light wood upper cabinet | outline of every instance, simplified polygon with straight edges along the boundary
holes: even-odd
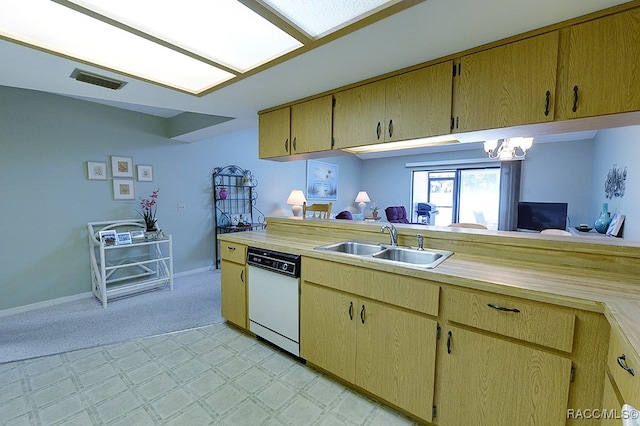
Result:
[[[335,97],[334,124],[335,149],[412,139],[445,134],[449,133],[449,123],[451,107],[452,61],[427,67],[337,93]]]
[[[294,154],[331,150],[332,126],[332,95],[326,96],[264,113],[259,114],[259,157],[263,159],[270,158],[284,157]]]
[[[571,360],[558,355],[456,327],[446,327],[442,342],[448,349],[443,351],[438,391],[441,396],[437,404],[437,423],[442,426],[469,424],[498,425],[510,426],[525,423],[535,425],[565,425],[571,372]]]
[[[551,32],[462,57],[456,70],[460,72],[453,80],[454,87],[453,110],[453,133],[497,128],[553,121],[559,39],[558,31]]]
[[[291,135],[292,147],[291,154],[297,154],[324,151],[330,150],[332,143],[332,129],[333,97],[328,95],[320,98],[293,105],[291,108]]]
[[[560,109],[561,119],[588,117],[640,110],[640,25],[640,8],[626,11],[570,27],[567,77],[560,89],[559,97],[561,101]]]
[[[290,136],[291,124],[291,111],[290,107],[286,107],[280,109],[260,114],[259,117],[259,158],[269,158],[285,156],[290,154],[291,146]]]

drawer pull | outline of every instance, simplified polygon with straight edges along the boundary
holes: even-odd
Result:
[[[236,250],[236,248],[231,246],[228,246],[228,249],[234,251]]]
[[[452,335],[452,331],[449,331],[447,334],[447,353],[450,354],[451,354],[451,347]]]
[[[490,303],[488,303],[487,306],[500,311],[509,312],[518,313],[521,311],[515,308],[508,308],[497,305]]]
[[[353,320],[353,301],[351,301],[349,307],[349,314],[350,320]]]
[[[622,356],[617,357],[617,361],[621,368],[622,368],[633,376],[635,376],[635,373],[633,368],[627,366],[626,363],[626,355],[624,354],[620,355]]]
[[[363,303],[362,308],[360,314],[360,316],[362,324],[366,323],[365,322],[365,306]]]
[[[240,279],[243,284],[244,282],[244,269],[241,270]]]

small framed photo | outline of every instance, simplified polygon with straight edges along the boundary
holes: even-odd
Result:
[[[135,198],[134,187],[134,181],[131,179],[113,179],[113,188],[114,196],[113,194],[115,200],[131,200]]]
[[[134,239],[140,239],[144,238],[144,231],[140,230],[132,230],[134,231],[130,231],[131,238]]]
[[[129,157],[111,156],[112,177],[133,177],[133,158]]]
[[[94,162],[88,161],[87,164],[88,180],[107,180],[107,166],[105,162]]]
[[[138,165],[137,168],[137,177],[138,181],[153,181],[153,167],[149,165]]]
[[[116,231],[114,230],[101,230],[103,231],[99,231],[99,235],[100,239],[105,246],[109,246],[116,245],[117,241],[116,235]]]
[[[120,233],[117,233],[116,236],[117,241],[117,245],[123,245],[132,244],[132,237],[130,233],[128,232],[124,232]]]
[[[625,220],[625,215],[615,213],[606,232],[606,235],[614,237],[619,237]]]

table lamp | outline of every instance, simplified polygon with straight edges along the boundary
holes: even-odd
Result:
[[[366,206],[366,202],[370,202],[371,201],[366,191],[360,191],[357,195],[354,201],[359,203],[359,205],[361,214],[364,214],[364,211]]]
[[[306,199],[302,190],[292,190],[285,204],[292,205],[292,211],[293,215],[298,217],[302,215],[302,204],[306,202]]]

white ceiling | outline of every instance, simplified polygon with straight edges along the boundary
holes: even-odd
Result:
[[[185,112],[234,117],[234,119],[200,131],[194,136],[181,139],[187,142],[206,139],[257,125],[257,112],[261,110],[446,55],[626,2],[627,0],[428,0],[404,11],[247,78],[204,96],[198,97],[123,76],[52,55],[0,39],[0,85],[43,91],[77,98],[164,117],[169,117]],[[116,91],[78,82],[69,76],[76,67],[94,73],[126,81],[126,87]],[[11,6],[12,1],[0,0],[0,13]]]

